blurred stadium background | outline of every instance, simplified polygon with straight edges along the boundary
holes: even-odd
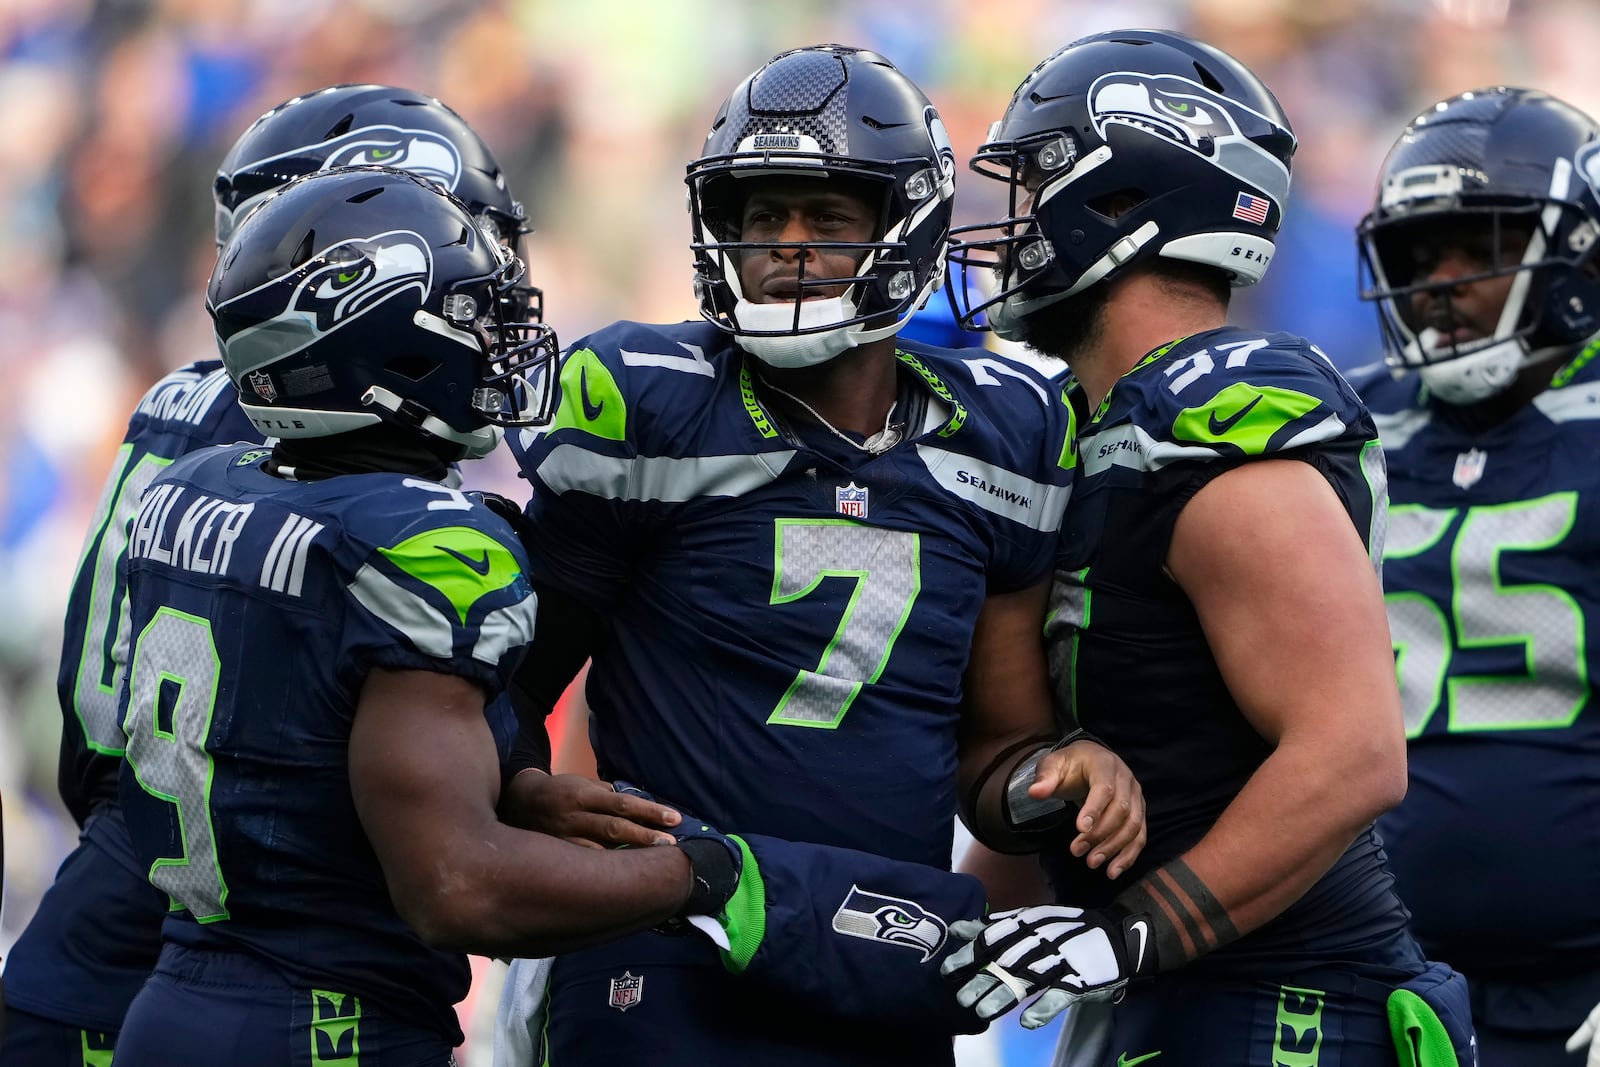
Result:
[[[682,175],[724,93],[768,56],[789,47],[832,40],[877,49],[906,70],[940,107],[963,161],[979,143],[1022,75],[1051,50],[1080,36],[1121,25],[1180,28],[1220,45],[1246,62],[1274,88],[1300,136],[1292,204],[1268,282],[1238,300],[1243,320],[1307,334],[1348,368],[1379,357],[1375,318],[1357,299],[1353,225],[1368,207],[1379,161],[1405,119],[1442,95],[1495,82],[1535,85],[1594,113],[1600,110],[1600,4],[1592,0],[1010,0],[583,0],[0,0],[0,606],[0,775],[7,863],[0,953],[11,944],[74,837],[54,792],[58,719],[54,682],[64,601],[83,531],[133,402],[164,371],[214,351],[202,302],[213,255],[209,185],[225,149],[254,117],[288,96],[336,82],[377,81],[428,91],[461,112],[495,150],[531,215],[530,275],[546,291],[548,316],[568,342],[616,318],[671,321],[694,316]],[[963,1046],[965,1064],[1037,1063],[1042,1043],[1006,1048],[1010,1037]],[[962,171],[957,221],[990,217],[999,187]],[[517,492],[506,464],[489,459],[471,480]]]

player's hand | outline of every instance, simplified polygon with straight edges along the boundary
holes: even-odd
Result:
[[[1600,1032],[1600,1004],[1597,1004],[1577,1030],[1566,1040],[1565,1049],[1568,1053],[1587,1052],[1585,1067],[1600,1067],[1600,1040],[1595,1040]]]
[[[956,1002],[987,1021],[1013,1008],[1034,993],[1043,992],[1020,1016],[1024,1028],[1041,1028],[1073,1002],[1112,1000],[1132,979],[1155,973],[1156,960],[1147,917],[1064,906],[1040,906],[999,912],[984,920],[964,920],[950,924],[950,935],[970,942],[951,952],[941,965],[941,973],[957,985]]]
[[[1085,738],[1046,754],[1040,761],[1028,795],[1036,799],[1057,798],[1080,805],[1074,826],[1078,832],[1069,845],[1072,855],[1085,858],[1090,869],[1105,866],[1108,877],[1117,878],[1134,863],[1146,843],[1145,804],[1140,785],[1120,757],[1100,743]]]
[[[755,918],[766,911],[766,896],[755,855],[741,837],[723,833],[685,812],[680,822],[671,829],[677,846],[689,857],[693,882],[689,898],[675,919],[659,929],[670,932],[686,925],[707,936],[720,950],[725,962],[736,974],[742,972],[761,945],[765,920]],[[652,803],[659,803],[654,796],[626,782],[617,781],[614,789]]]
[[[502,795],[501,814],[505,821],[522,828],[560,837],[577,844],[597,848],[677,843],[673,831],[682,820],[680,812],[651,798],[616,791],[608,784],[582,775],[570,774],[550,775],[534,768],[517,773]]]

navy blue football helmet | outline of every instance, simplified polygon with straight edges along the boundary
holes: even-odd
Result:
[[[1526,365],[1565,355],[1600,330],[1600,271],[1594,248],[1600,233],[1600,130],[1586,114],[1539,91],[1493,86],[1455,96],[1426,109],[1406,126],[1384,163],[1375,207],[1358,226],[1365,298],[1378,303],[1388,363],[1398,368],[1419,369],[1433,394],[1449,403],[1474,403],[1506,389]],[[1512,279],[1496,321],[1460,329],[1458,286],[1494,278]],[[1426,269],[1431,248],[1464,241],[1480,249],[1483,272],[1432,282]]]
[[[1207,44],[1168,30],[1119,30],[1082,38],[1046,58],[1024,80],[970,164],[974,172],[1007,183],[1010,203],[1004,219],[956,230],[951,297],[965,326],[981,329],[981,315],[1000,336],[1022,341],[1028,314],[1116,276],[1124,268],[1157,256],[1219,268],[1235,287],[1257,283],[1270,263],[1290,188],[1290,161],[1297,144],[1287,119],[1270,90],[1237,60]],[[968,296],[972,292],[988,293],[979,303]]]
[[[954,187],[955,155],[942,120],[922,91],[884,57],[872,52],[839,45],[820,45],[781,53],[739,84],[717,113],[701,155],[686,168],[698,297],[703,317],[736,337],[747,350],[778,365],[818,363],[849,348],[894,334],[943,282]],[[876,239],[870,242],[753,243],[740,241],[741,213],[750,177],[809,176],[852,181],[850,187],[878,194]],[[859,266],[852,278],[808,277],[802,272],[794,300],[778,304],[753,304],[742,290],[738,268],[742,256],[770,254],[776,247],[858,252]],[[810,293],[847,283],[843,297],[806,299]]]
[[[480,223],[488,226],[515,254],[522,256],[521,235],[527,232],[526,210],[512,195],[498,161],[474,130],[455,112],[433,97],[407,89],[373,84],[341,84],[292,98],[260,116],[236,141],[220,165],[213,186],[216,240],[220,248],[237,224],[260,200],[294,177],[345,166],[378,165],[415,173],[432,181],[461,199]],[[510,295],[514,314],[542,322],[542,293],[524,286]]]
[[[283,186],[245,217],[220,253],[206,294],[225,368],[239,391],[241,407],[263,433],[277,438],[330,436],[385,422],[460,446],[465,456],[483,456],[499,443],[500,427],[539,425],[549,419],[558,341],[548,326],[508,318],[505,292],[522,281],[522,262],[481,228],[466,205],[425,178],[388,168],[354,167],[310,175]]]

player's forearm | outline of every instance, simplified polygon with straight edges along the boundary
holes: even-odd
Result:
[[[1024,771],[1035,764],[1039,756],[1052,748],[1058,739],[1050,736],[1022,734],[1003,737],[964,745],[960,757],[958,780],[961,790],[963,819],[975,839],[997,852],[1012,854],[1038,851],[1040,840],[1019,829],[1017,815],[1026,823],[1035,807],[1047,808],[1058,816],[1056,823],[1064,821],[1070,813],[1066,804],[1058,800],[1041,804],[1031,801],[1012,786],[1022,774],[1021,791],[1033,779]],[[1027,807],[1014,813],[1010,802],[1014,798]]]
[[[539,957],[570,951],[657,925],[679,913],[688,898],[691,885],[690,863],[678,847],[607,850],[585,848],[547,836],[503,827],[442,858],[437,865],[438,874],[401,911],[423,939],[434,946],[490,956]]]
[[[1256,772],[1208,833],[1187,854],[1151,872],[1119,897],[1121,907],[1151,914],[1160,970],[1168,970],[1212,951],[1266,924],[1302,897],[1331,868],[1359,833],[1403,794],[1403,752],[1397,790],[1392,755],[1376,744],[1370,750],[1330,752],[1325,746],[1281,744]],[[1293,833],[1282,832],[1286,821],[1292,823]]]

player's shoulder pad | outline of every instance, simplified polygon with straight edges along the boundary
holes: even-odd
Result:
[[[683,423],[701,413],[721,378],[739,372],[730,337],[704,321],[663,325],[620,321],[585,337],[566,349],[562,355],[556,412],[547,429],[518,435],[512,444],[526,446],[534,437],[585,441],[593,447],[604,441],[646,452],[651,439],[670,440]]]
[[[364,563],[353,584],[367,588],[371,599],[381,599],[371,589],[388,590],[390,586],[427,587],[452,606],[460,624],[466,625],[479,603],[491,597],[490,606],[520,603],[531,596],[525,551],[510,522],[473,495],[428,479],[385,474],[351,476],[340,516],[344,537],[353,544]]]
[[[1067,379],[1064,364],[1060,368],[980,348],[946,349],[904,340],[896,343],[901,361],[921,373],[936,393],[943,391],[958,409],[948,430],[953,438],[990,436],[1011,463],[1035,462],[1041,447],[1048,453],[1049,463],[1068,469],[1072,463],[1073,411],[1064,398]]]
[[[1371,419],[1357,395],[1321,350],[1301,337],[1280,333],[1260,333],[1231,326],[1178,340],[1155,351],[1117,383],[1095,420],[1105,429],[1095,436],[1119,433],[1127,442],[1100,440],[1100,448],[1113,447],[1125,454],[1138,453],[1147,465],[1157,466],[1176,460],[1268,455],[1336,440],[1352,434],[1372,439]]]

